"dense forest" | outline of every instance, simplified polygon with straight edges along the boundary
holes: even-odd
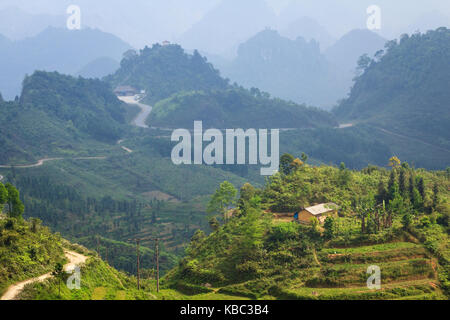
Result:
[[[403,35],[399,41],[395,40],[390,41],[385,45],[385,50],[381,50],[372,58],[366,55],[359,60],[359,74],[348,98],[343,101],[334,111],[338,118],[351,122],[366,122],[401,135],[405,135],[435,145],[448,151],[450,144],[449,117],[450,85],[450,74],[448,62],[450,58],[450,31],[446,27],[424,33],[418,33],[411,35]]]
[[[158,102],[147,121],[155,126],[168,127],[180,127],[191,128],[195,120],[202,120],[205,127],[222,129],[231,128],[313,128],[338,126],[329,113],[315,108],[307,108],[306,106],[284,101],[280,99],[271,99],[269,95],[255,88],[248,90],[240,87],[225,90],[204,92],[200,91],[192,92],[183,92],[172,96],[168,99]]]
[[[178,45],[171,45],[163,46],[159,44],[155,44],[151,48],[146,47],[139,52],[133,51],[126,52],[122,61],[120,69],[112,75],[105,78],[105,80],[114,86],[123,85],[129,85],[141,90],[146,90],[146,97],[144,101],[151,103],[170,97],[173,94],[182,91],[224,89],[228,86],[228,82],[220,77],[219,72],[196,51],[192,55],[185,53],[183,49]]]
[[[127,112],[123,104],[113,94],[109,86],[99,80],[91,80],[62,75],[56,72],[52,73],[38,71],[24,79],[22,95],[13,101],[0,101],[0,140],[2,147],[0,158],[1,164],[30,162],[49,155],[56,157],[71,154],[80,154],[84,151],[91,149],[104,150],[106,144],[114,143],[124,134],[126,125],[125,117]],[[89,151],[91,155],[96,151]]]

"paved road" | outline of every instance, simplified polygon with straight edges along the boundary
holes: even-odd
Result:
[[[145,128],[149,128],[149,126],[145,123],[152,110],[152,107],[148,105],[143,104],[138,101],[135,96],[119,96],[118,99],[128,104],[133,104],[138,106],[142,110],[141,111],[136,117],[133,121],[133,124],[138,127]]]
[[[10,286],[0,299],[1,300],[14,300],[18,295],[22,291],[26,285],[36,282],[41,282],[52,277],[51,272],[25,281],[20,282]],[[79,266],[85,263],[88,257],[72,251],[65,251],[65,256],[70,262],[64,266],[64,271],[71,271],[77,266]]]

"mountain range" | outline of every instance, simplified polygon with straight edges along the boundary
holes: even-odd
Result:
[[[2,71],[0,74],[0,89],[5,99],[11,99],[20,94],[21,84],[26,74],[32,74],[35,70],[58,71],[62,73],[75,75],[90,63],[99,58],[107,57],[116,61],[120,61],[124,52],[130,49],[129,45],[113,35],[92,29],[72,30],[50,27],[35,36],[17,41],[0,40],[0,68]]]

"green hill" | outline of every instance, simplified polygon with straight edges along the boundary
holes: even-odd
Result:
[[[391,172],[371,166],[359,172],[329,167],[310,167],[302,165],[287,175],[280,174],[271,178],[263,189],[253,189],[249,186],[241,190],[241,197],[233,216],[207,236],[199,231],[191,241],[186,257],[180,261],[179,265],[164,278],[164,286],[194,296],[206,291],[258,299],[448,299],[449,289],[449,255],[450,251],[448,235],[449,211],[448,173],[409,169],[406,165],[396,168]],[[339,215],[327,218],[325,225],[313,222],[309,225],[286,221],[293,218],[275,216],[276,212],[294,212],[312,204],[333,201],[340,206]],[[382,285],[380,290],[371,290],[366,287],[368,267],[375,265],[381,268]],[[411,185],[405,184],[409,176],[413,177]],[[385,209],[378,205],[383,199],[386,204]],[[407,190],[415,190],[412,197]]]
[[[182,91],[224,89],[228,86],[228,82],[220,77],[219,72],[210,64],[196,50],[192,55],[185,53],[183,49],[177,45],[172,45],[162,46],[156,43],[152,48],[146,47],[138,53],[134,51],[130,51],[125,54],[119,70],[104,79],[114,86],[125,85],[129,85],[141,90],[146,90],[146,97],[144,101],[152,104],[162,99],[168,98],[173,94]]]
[[[388,131],[393,135],[405,136],[410,139],[410,144],[424,142],[441,149],[448,154],[450,150],[450,139],[448,103],[450,99],[450,72],[448,63],[450,56],[450,30],[443,28],[421,34],[403,35],[398,43],[394,40],[386,43],[386,52],[379,52],[375,58],[371,59],[366,56],[360,60],[360,69],[363,73],[357,78],[349,97],[343,101],[334,111],[338,118],[347,122],[365,122],[375,127]],[[419,154],[420,149],[416,148]]]
[[[236,87],[227,90],[204,92],[185,92],[177,94],[156,104],[148,120],[149,125],[164,127],[177,127],[192,128],[195,120],[202,120],[205,127],[225,129],[226,128],[312,128],[337,126],[337,124],[329,113],[316,109],[277,99],[271,99],[266,93],[262,93],[257,89],[247,90]]]
[[[33,219],[29,221],[23,221],[7,218],[0,213],[0,296],[4,293],[8,286],[14,283],[44,274],[53,270],[54,265],[65,260],[63,248],[63,240],[59,235],[53,234],[45,227],[41,225],[41,221],[37,219]]]
[[[19,100],[8,102],[0,102],[0,141],[3,149],[0,155],[0,164],[19,163],[34,161],[40,158],[80,153],[90,148],[99,150],[90,153],[95,155],[105,148],[105,143],[114,143],[123,135],[126,125],[124,104],[117,99],[112,93],[109,86],[99,80],[89,80],[62,75],[57,73],[36,72],[24,80],[22,94]]]

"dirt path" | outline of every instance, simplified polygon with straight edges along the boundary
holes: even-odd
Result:
[[[339,129],[343,129],[352,127],[355,125],[352,123],[348,123],[344,124],[340,124],[338,128]]]
[[[314,247],[312,251],[313,252],[313,256],[315,261],[318,265],[319,266],[321,267],[322,266],[319,260],[318,259],[317,255],[316,250]]]
[[[0,168],[13,168],[11,167],[18,168],[30,168],[39,167],[43,165],[45,163],[51,161],[71,160],[104,160],[107,158],[105,157],[78,157],[76,158],[47,158],[39,160],[36,164],[26,165],[0,165]]]
[[[433,148],[435,148],[445,152],[450,153],[450,150],[447,149],[436,145],[434,145],[425,141],[415,138],[403,135],[387,130],[386,129],[375,126],[372,125],[372,127],[386,134],[394,136],[408,140],[418,142]]]
[[[125,140],[126,139],[122,139],[118,141],[117,144],[120,145],[123,150],[129,153],[133,153],[133,150],[130,149],[124,146],[121,146],[121,145]]]
[[[36,282],[42,282],[47,279],[52,277],[51,273],[47,273],[47,274],[21,282],[15,284],[10,286],[0,299],[1,300],[14,300],[17,296],[24,288],[27,285]],[[64,266],[64,271],[71,271],[77,266],[79,266],[85,263],[88,257],[72,251],[65,251],[65,256],[70,262]]]

